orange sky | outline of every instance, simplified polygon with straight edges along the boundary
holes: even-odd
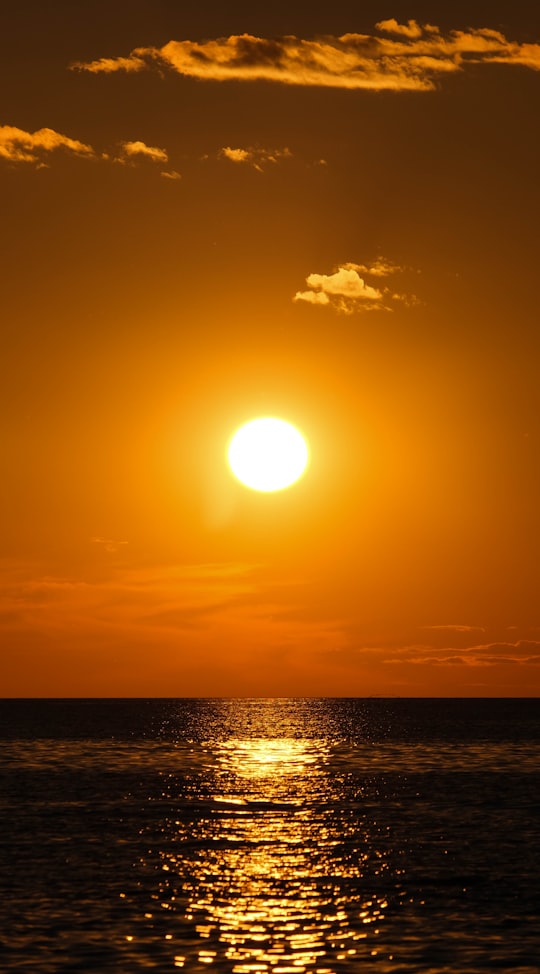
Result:
[[[298,4],[201,3],[188,12],[176,2],[22,2],[6,16],[0,102],[0,184],[2,188],[2,274],[0,695],[7,696],[144,696],[283,695],[533,696],[540,687],[538,285],[540,34],[527,4],[340,3],[339,7]],[[224,459],[227,442],[239,424],[258,415],[279,415],[303,429],[312,450],[309,472],[294,488],[270,496],[249,492],[230,476]]]

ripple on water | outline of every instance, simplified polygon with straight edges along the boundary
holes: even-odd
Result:
[[[127,732],[114,739],[70,737],[67,723],[64,736],[5,738],[0,756],[2,829],[0,833],[0,932],[3,971],[42,974],[61,972],[214,971],[226,974],[286,974],[351,972],[409,974],[510,971],[514,974],[538,974],[539,938],[535,895],[539,846],[538,739],[522,740],[510,727],[508,739],[479,740],[477,731],[457,742],[415,733],[401,742],[395,738],[399,709],[358,708],[356,725],[351,702],[301,701],[296,709],[287,702],[185,702],[157,702],[145,712],[158,733],[130,739]],[[369,711],[379,715],[370,728]],[[407,709],[410,727],[415,711]]]

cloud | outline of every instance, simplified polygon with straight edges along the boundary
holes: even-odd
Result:
[[[250,159],[250,151],[243,149],[234,149],[230,147],[221,148],[219,155],[232,161],[241,163],[246,162]]]
[[[540,641],[519,640],[515,642],[494,642],[464,647],[456,647],[438,648],[422,645],[402,647],[384,660],[391,664],[407,662],[413,664],[442,666],[491,667],[505,664],[520,665],[540,665]]]
[[[402,272],[406,269],[382,257],[377,257],[373,263],[366,265],[347,263],[346,267],[371,276],[378,277],[385,277]]]
[[[313,273],[307,277],[306,282],[310,288],[322,291],[328,295],[339,295],[355,299],[364,299],[379,300],[382,296],[381,292],[365,283],[356,270],[349,267],[339,267],[337,271],[330,275],[325,275]]]
[[[123,693],[127,695],[220,695],[224,692],[253,695],[284,695],[292,685],[298,694],[305,687],[307,662],[313,648],[319,652],[341,643],[340,626],[326,620],[289,619],[282,599],[301,599],[300,583],[294,578],[273,580],[263,565],[234,563],[134,566],[107,558],[78,577],[43,572],[38,565],[0,565],[0,638],[6,647],[3,660],[7,678],[2,690],[9,695],[104,695]],[[107,545],[107,537],[94,542]]]
[[[412,20],[400,25],[394,18],[378,22],[373,34],[348,33],[339,37],[325,36],[308,40],[292,36],[271,39],[245,34],[197,42],[187,40],[171,41],[160,48],[137,48],[127,57],[103,58],[90,62],[73,64],[72,68],[93,73],[136,72],[146,68],[169,69],[185,77],[217,81],[272,81],[290,85],[397,91],[431,91],[440,77],[465,70],[472,65],[497,64],[514,64],[540,71],[540,45],[510,41],[501,32],[487,28],[456,30],[443,34],[438,27]]]
[[[136,52],[132,52],[129,57],[106,58],[102,58],[90,63],[75,62],[71,66],[72,69],[82,70],[92,73],[109,73],[117,71],[123,71],[131,73],[143,70],[147,67],[146,61],[142,58],[138,56]]]
[[[316,305],[320,305],[325,306],[330,304],[330,299],[324,291],[305,291],[296,293],[293,300],[298,301],[302,301]]]
[[[0,157],[13,162],[36,164],[42,166],[47,164],[43,161],[48,154],[57,150],[64,150],[79,156],[91,157],[95,155],[93,148],[86,144],[57,132],[49,128],[43,128],[31,133],[14,126],[0,126]]]
[[[145,160],[160,164],[168,163],[169,159],[167,151],[162,148],[151,146],[140,140],[119,142],[120,148],[112,152],[97,152],[92,146],[57,132],[49,128],[43,128],[31,133],[19,128],[5,125],[0,127],[0,158],[15,163],[29,164],[42,168],[49,165],[48,157],[58,150],[64,150],[76,156],[126,165],[135,165]],[[180,174],[175,171],[161,172],[167,179],[181,179]]]
[[[350,314],[356,311],[376,310],[380,308],[383,295],[381,291],[367,284],[352,265],[341,265],[330,275],[314,273],[307,276],[306,283],[310,290],[296,292],[293,299],[296,302],[305,302],[320,306],[331,306],[340,312]]]
[[[340,647],[323,651],[324,659],[335,666],[350,671],[351,675],[361,671],[373,674],[378,673],[383,680],[383,685],[390,687],[394,681],[391,673],[396,673],[395,679],[403,681],[403,688],[414,691],[424,686],[438,689],[445,695],[459,694],[464,687],[474,685],[470,681],[473,674],[481,672],[488,685],[497,691],[497,695],[508,695],[510,674],[515,674],[516,681],[515,686],[520,688],[520,693],[529,686],[533,694],[537,689],[537,668],[540,664],[540,642],[535,640],[519,640],[515,642],[497,641],[465,646],[453,645],[441,647],[422,643],[395,644],[391,647],[378,643],[364,643],[355,639]]]
[[[160,174],[163,178],[176,181],[182,179],[182,175],[174,169],[170,171],[162,171]]]
[[[100,537],[94,537],[90,539],[92,544],[98,545],[105,551],[109,553],[115,553],[120,550],[121,547],[127,545],[128,541],[117,540]]]
[[[449,625],[431,631],[421,643],[406,631],[382,633],[377,623],[377,639],[360,625],[326,613],[324,604],[310,602],[311,581],[294,574],[276,577],[271,566],[244,563],[156,564],[133,565],[129,546],[123,549],[122,559],[98,554],[111,536],[95,539],[96,558],[76,575],[53,573],[37,563],[0,563],[0,639],[3,649],[3,691],[5,695],[93,696],[310,695],[386,694],[459,696],[480,684],[499,696],[537,693],[540,674],[540,643],[539,639],[474,638],[473,626]]]
[[[17,572],[4,571],[0,608],[19,611],[22,619],[30,612],[41,611],[46,622],[51,605],[63,604],[67,612],[62,615],[62,621],[69,619],[68,602],[78,616],[85,614],[96,622],[109,620],[123,608],[135,624],[141,624],[150,611],[154,613],[157,607],[163,608],[173,606],[177,609],[200,609],[217,600],[225,603],[243,593],[252,591],[256,583],[252,576],[257,566],[236,563],[138,567],[124,566],[108,563],[106,574],[95,577],[90,574],[83,578],[43,573],[31,565]],[[109,552],[128,543],[99,536],[90,539],[91,543]]]
[[[419,627],[424,630],[439,631],[446,631],[463,633],[486,632],[485,627],[479,626],[447,624],[441,624],[439,625],[432,625]]]
[[[146,145],[143,141],[127,141],[120,143],[121,151],[116,161],[124,162],[135,160],[139,161],[142,158],[146,158],[156,162],[168,162],[168,153],[163,149]]]
[[[414,40],[419,39],[422,35],[423,31],[432,31],[437,32],[439,28],[432,28],[427,25],[420,27],[416,21],[410,20],[405,24],[400,24],[393,18],[385,21],[381,21],[376,24],[378,30],[397,35],[401,35]]]
[[[309,290],[297,291],[293,298],[294,302],[305,302],[320,306],[330,306],[339,312],[347,314],[379,310],[392,311],[392,303],[400,302],[411,306],[420,303],[415,295],[396,292],[388,287],[381,288],[377,281],[373,284],[366,280],[369,276],[378,279],[404,272],[403,268],[382,257],[378,257],[371,265],[358,264],[351,262],[340,264],[332,274],[310,273],[305,280]]]
[[[234,163],[249,165],[258,171],[263,172],[265,164],[275,164],[280,161],[291,158],[293,153],[286,147],[281,149],[271,150],[259,148],[233,148],[228,146],[221,149],[218,154],[218,158],[226,159]]]

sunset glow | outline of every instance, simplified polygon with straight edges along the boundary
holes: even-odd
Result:
[[[137,4],[82,0],[51,14],[47,4],[8,4],[2,26],[8,54],[0,63],[0,181],[3,187],[0,535],[1,694],[8,696],[335,696],[457,697],[529,696],[540,692],[539,564],[540,414],[538,289],[540,29],[531,4],[431,4],[429,11],[384,3],[284,3]]]

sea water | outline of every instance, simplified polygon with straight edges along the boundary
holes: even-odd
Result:
[[[232,974],[337,974],[341,972],[428,974],[512,971],[516,974],[540,972],[540,918],[538,913],[540,700],[305,699],[144,700],[0,700],[0,971],[27,974],[70,972],[226,972]]]

